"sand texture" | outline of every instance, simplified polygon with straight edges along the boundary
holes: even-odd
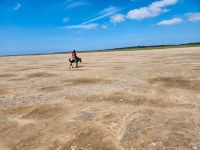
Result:
[[[200,47],[192,48],[180,48],[157,50],[135,51],[125,51],[86,53],[79,54],[83,61],[79,68],[69,69],[69,65],[67,55],[59,54],[53,55],[2,57],[0,59],[0,150],[145,150],[200,150]]]

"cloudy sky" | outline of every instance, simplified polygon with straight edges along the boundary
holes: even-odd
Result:
[[[200,0],[39,0],[0,0],[0,55],[13,54],[38,53],[69,51],[73,49],[82,50],[91,50],[111,48],[132,46],[145,45],[174,44],[194,42],[200,42]]]

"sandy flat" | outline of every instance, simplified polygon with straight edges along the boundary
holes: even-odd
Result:
[[[152,150],[200,150],[200,47],[194,48],[183,48],[156,50],[138,51],[83,53],[79,54],[83,61],[79,68],[69,69],[68,59],[69,55],[60,54],[54,55],[3,57],[0,58],[0,148],[2,150],[141,150],[145,149]]]

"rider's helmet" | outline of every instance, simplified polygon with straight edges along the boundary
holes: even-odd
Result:
[[[73,50],[73,54],[74,53],[77,51]]]

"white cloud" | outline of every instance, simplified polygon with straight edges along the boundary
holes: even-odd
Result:
[[[183,19],[179,18],[172,18],[174,19],[164,20],[162,21],[157,24],[158,25],[166,25],[164,26],[168,25],[172,25],[179,24],[183,22]]]
[[[200,21],[200,12],[195,12],[197,13],[190,13],[186,14],[186,15],[188,19],[188,21],[195,22]]]
[[[17,3],[15,7],[13,8],[15,12],[16,11],[18,10],[23,6],[19,3]]]
[[[101,15],[95,18],[89,20],[82,23],[81,22],[82,25],[92,22],[102,19],[115,13],[118,11],[119,11],[119,9],[115,7],[109,7],[100,12]]]
[[[63,28],[74,29],[94,29],[98,27],[98,24],[94,23],[90,23],[101,19],[102,19],[106,17],[114,14],[121,9],[119,9],[119,8],[111,6],[111,7],[106,8],[99,13],[101,15],[97,17],[84,22],[78,25],[66,26]],[[106,25],[102,25],[102,28],[106,29],[107,27]]]
[[[170,11],[164,7],[166,7],[171,5],[175,5],[178,1],[179,0],[160,0],[162,1],[158,1],[154,2],[148,6],[147,7],[143,7],[138,9],[130,10],[127,14],[127,18],[135,20],[141,20],[147,18],[155,17],[161,14],[162,13]]]
[[[63,22],[68,22],[69,21],[69,17],[65,17],[63,20]]]
[[[94,29],[98,27],[98,24],[93,23],[93,24],[77,25],[66,26],[63,28],[70,29],[88,29],[86,30],[90,29]]]
[[[83,6],[85,6],[90,5],[88,3],[82,0],[74,1],[76,0],[68,0],[62,4],[64,8],[71,9]]]
[[[92,22],[97,21],[95,20],[99,20],[106,17],[110,15],[112,15],[112,13],[108,13],[103,15],[102,15],[87,21],[83,22],[82,25]]]
[[[162,1],[157,1],[152,3],[149,7],[156,8],[161,8],[166,7],[171,5],[175,5],[178,1],[179,0],[160,0]]]
[[[124,21],[125,21],[125,15],[121,14],[117,14],[112,16],[111,15],[110,22],[114,24],[120,23]]]
[[[109,27],[106,25],[102,25],[103,30],[104,29],[107,29]]]
[[[99,13],[101,14],[114,13],[115,13],[120,10],[119,9],[119,8],[113,6],[109,6],[111,7],[106,8]]]

